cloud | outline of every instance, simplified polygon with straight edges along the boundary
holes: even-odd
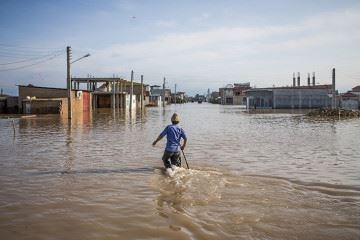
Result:
[[[246,81],[250,81],[258,86],[287,85],[291,79],[293,71],[309,72],[316,71],[326,81],[329,69],[334,66],[338,66],[350,74],[360,67],[358,59],[360,48],[358,44],[360,37],[360,9],[345,10],[323,13],[305,18],[296,23],[286,23],[279,25],[257,26],[252,27],[224,26],[201,31],[172,32],[157,36],[149,40],[137,42],[128,42],[124,44],[115,44],[108,47],[91,51],[91,57],[74,66],[74,74],[78,76],[89,73],[98,76],[111,76],[117,74],[127,77],[131,70],[144,74],[146,79],[152,84],[160,82],[163,76],[168,77],[169,81],[176,82],[185,89],[197,89],[209,87],[215,89],[227,83]],[[157,26],[174,30],[178,23],[172,20],[155,22]],[[347,86],[351,86],[355,80],[346,80],[341,83]],[[203,13],[199,18],[205,19],[211,16]],[[61,69],[56,68],[56,72],[64,69],[64,64],[60,64]]]
[[[155,22],[155,24],[157,27],[166,28],[174,28],[178,26],[178,23],[176,21],[172,20],[159,20]]]

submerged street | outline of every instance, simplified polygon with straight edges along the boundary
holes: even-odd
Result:
[[[360,121],[356,119],[339,121],[311,119],[295,111],[285,113],[249,114],[239,107],[207,104],[188,103],[168,106],[164,110],[160,108],[147,108],[145,113],[131,116],[127,113],[101,109],[90,115],[74,116],[71,123],[57,115],[44,115],[33,118],[15,119],[15,137],[10,119],[0,119],[0,234],[3,239],[260,239],[358,239],[360,235],[360,186],[359,169]],[[176,111],[181,117],[180,125],[187,132],[188,144],[185,153],[191,169],[177,169],[173,177],[168,177],[163,174],[161,158],[166,141],[161,141],[154,148],[150,145],[163,128],[170,123],[170,117]]]

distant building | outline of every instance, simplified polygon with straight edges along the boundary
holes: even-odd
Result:
[[[348,92],[340,95],[340,105],[342,108],[349,109],[359,109],[360,107],[360,86],[357,86],[351,89],[353,90]]]
[[[220,93],[215,91],[211,93],[210,96],[209,102],[212,103],[216,104],[220,104],[221,102],[221,100]]]
[[[165,104],[167,104],[171,103],[171,90],[169,89],[165,89],[165,91],[158,85],[154,85],[150,86],[150,92],[149,96],[150,105],[161,106],[163,98],[165,99]]]
[[[16,96],[10,96],[2,94],[0,96],[0,113],[4,113],[11,114],[18,113],[19,106],[18,103],[18,97]]]
[[[358,86],[357,86],[353,88],[352,89],[352,93],[359,95],[360,95],[360,85]]]
[[[249,82],[245,83],[239,83],[229,84],[224,87],[219,89],[219,95],[221,99],[221,104],[226,105],[245,105],[246,103],[246,97],[245,92],[246,90],[251,89],[250,84]]]
[[[174,93],[171,94],[171,103],[185,103],[186,101],[185,92],[177,92],[176,94]]]
[[[97,78],[89,77],[87,78],[72,78],[72,85],[74,90],[82,91],[81,90],[80,84],[86,84],[86,90],[90,92],[92,96],[92,100],[91,104],[93,109],[98,108],[112,108],[127,109],[131,107],[133,109],[140,108],[142,102],[143,106],[147,105],[149,100],[149,89],[147,85],[135,82],[131,83],[132,82],[122,78]],[[131,89],[133,90],[132,94],[132,98],[130,101],[131,95]],[[141,95],[143,92],[143,98],[141,102]]]
[[[202,102],[206,101],[206,97],[204,95],[196,94],[193,99],[194,101],[198,102]]]
[[[258,88],[250,89],[245,91],[247,103],[247,108],[272,108],[277,109],[284,108],[282,109],[297,108],[314,108],[331,107],[331,103],[332,85],[318,85],[314,86],[308,86],[286,87],[262,88]]]
[[[89,112],[97,108],[114,108],[129,109],[131,105],[132,109],[140,108],[141,104],[146,105],[148,102],[149,89],[146,85],[134,82],[133,83],[121,78],[71,78],[71,94],[72,112]],[[67,115],[68,111],[68,90],[63,88],[55,88],[34,86],[30,84],[26,86],[22,85],[18,85],[19,91],[19,96],[18,100],[19,112],[27,114],[29,113],[36,114],[50,113],[65,114]],[[131,97],[131,89],[133,89],[132,100]],[[82,88],[85,84],[86,89]],[[142,93],[144,98],[141,99]]]
[[[221,104],[224,105],[232,105],[234,101],[233,102],[234,94],[234,86],[231,84],[227,84],[225,87],[221,88],[219,88],[219,94],[221,98]]]
[[[246,105],[246,96],[245,91],[251,89],[250,84],[250,82],[246,83],[234,83],[233,96],[233,105]]]

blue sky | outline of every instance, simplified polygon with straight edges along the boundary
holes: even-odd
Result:
[[[209,89],[214,91],[228,83],[250,82],[255,87],[285,86],[292,84],[292,72],[301,72],[302,83],[306,84],[307,73],[316,72],[317,82],[323,84],[331,83],[331,70],[334,66],[337,71],[337,88],[343,92],[360,84],[360,1],[352,1],[215,1],[102,1],[98,0],[66,1],[49,0],[45,1],[2,1],[0,3],[0,86],[6,93],[17,94],[16,84],[32,84],[40,86],[65,87],[66,67],[65,49],[67,45],[72,46],[74,59],[88,53],[92,56],[72,65],[72,76],[84,77],[90,74],[96,77],[111,76],[115,75],[129,78],[131,69],[135,71],[135,78],[139,79],[142,73],[147,84],[161,84],[162,78],[166,77],[168,87],[174,88],[176,82],[178,90],[191,94],[204,93]]]

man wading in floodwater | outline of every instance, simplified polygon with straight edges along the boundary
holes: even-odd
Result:
[[[160,141],[166,134],[167,140],[167,142],[165,150],[162,158],[164,165],[166,169],[172,168],[172,166],[182,167],[181,166],[181,161],[179,149],[181,137],[182,138],[184,139],[183,145],[181,146],[181,150],[184,150],[186,146],[187,140],[186,134],[182,128],[177,125],[180,121],[178,114],[174,113],[171,118],[171,120],[172,124],[167,126],[153,143],[152,145],[155,146],[158,141]]]

